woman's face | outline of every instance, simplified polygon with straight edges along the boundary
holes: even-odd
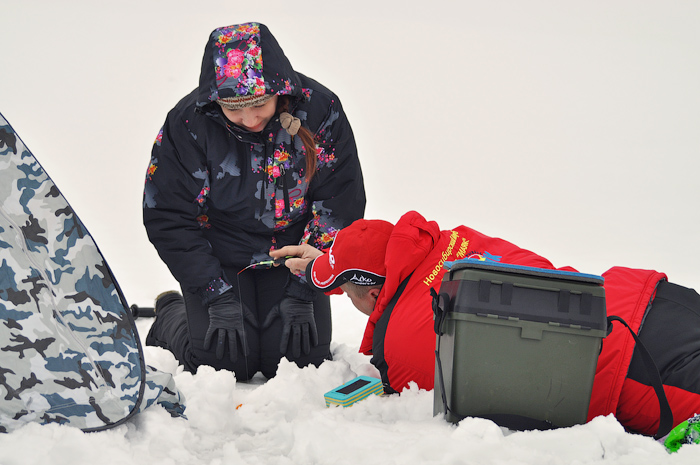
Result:
[[[228,120],[237,125],[246,129],[251,132],[261,132],[274,115],[276,110],[278,96],[275,95],[262,105],[233,110],[221,107],[224,114]]]

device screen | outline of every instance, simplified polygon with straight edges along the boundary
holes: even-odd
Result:
[[[345,394],[346,395],[355,391],[370,383],[370,381],[362,379],[360,379],[345,387],[336,391],[337,392],[341,394]]]

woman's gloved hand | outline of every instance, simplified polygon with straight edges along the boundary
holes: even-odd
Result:
[[[258,323],[255,317],[247,308],[243,308],[240,301],[232,291],[228,291],[213,299],[207,306],[210,322],[204,340],[204,349],[209,350],[212,340],[216,340],[216,356],[220,361],[224,355],[226,341],[228,337],[229,358],[232,363],[238,359],[238,347],[237,343],[239,339],[244,357],[248,357],[249,349],[245,333],[244,320],[257,329]]]
[[[280,344],[280,352],[285,355],[291,351],[292,358],[298,358],[302,352],[309,355],[311,347],[318,345],[318,335],[314,317],[313,302],[293,297],[286,296],[273,308],[263,324],[264,328],[270,327],[275,318],[279,317],[282,321],[283,326]]]

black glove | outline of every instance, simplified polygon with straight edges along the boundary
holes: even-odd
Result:
[[[293,357],[298,358],[301,354],[301,350],[305,354],[309,354],[311,347],[318,345],[318,336],[314,317],[313,302],[300,299],[293,297],[286,296],[272,309],[263,326],[265,328],[271,325],[274,319],[278,317],[282,320],[283,327],[280,345],[280,352],[285,355],[288,351],[289,338],[291,332],[291,349]]]
[[[212,340],[216,338],[216,356],[220,361],[223,357],[227,334],[228,336],[230,362],[235,362],[238,357],[237,341],[239,338],[244,356],[250,354],[244,327],[244,319],[257,329],[258,325],[255,317],[247,308],[243,309],[240,300],[230,291],[222,294],[211,301],[207,307],[210,322],[204,340],[204,349],[209,350]]]

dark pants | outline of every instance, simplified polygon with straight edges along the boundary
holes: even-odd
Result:
[[[675,425],[700,412],[700,295],[692,289],[662,281],[658,285],[656,295],[639,331],[639,338],[650,353],[658,369],[664,386],[664,390],[673,414]],[[640,354],[636,347],[633,355],[620,397],[616,417],[627,429],[646,434],[655,434],[659,423],[659,404]]]
[[[658,286],[656,295],[639,331],[639,337],[649,352],[658,368],[664,385],[673,386],[700,395],[700,294],[691,289],[661,280]],[[640,354],[635,350],[627,377],[646,384],[650,384]]]
[[[280,318],[276,318],[270,326],[264,329],[262,327],[270,311],[284,297],[285,287],[290,276],[287,267],[277,267],[271,269],[255,270],[249,269],[239,275],[233,270],[225,270],[227,276],[231,277],[232,291],[254,315],[259,323],[257,328],[245,321],[245,334],[249,348],[249,355],[244,358],[239,341],[238,356],[235,362],[230,361],[227,347],[222,360],[216,359],[216,344],[211,344],[210,350],[204,350],[204,338],[209,325],[209,316],[198,295],[182,291],[184,298],[176,294],[169,294],[159,300],[156,309],[156,318],[146,339],[146,344],[163,347],[171,351],[187,371],[194,372],[201,364],[235,372],[237,380],[246,381],[260,371],[267,379],[275,376],[280,359],[283,355],[301,367],[311,364],[318,366],[325,360],[331,358],[330,347],[332,329],[329,297],[318,292],[314,301],[314,314],[318,335],[318,346],[312,347],[309,354],[294,358],[290,350],[283,354],[280,350],[282,326]]]

